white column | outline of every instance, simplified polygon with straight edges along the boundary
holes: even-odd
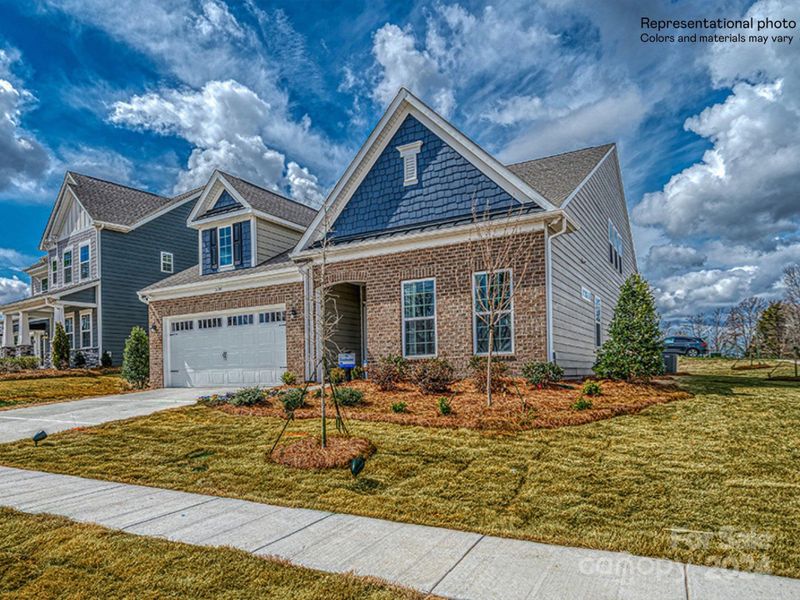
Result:
[[[18,346],[26,345],[30,345],[30,333],[28,319],[28,313],[21,311],[18,314],[19,323],[18,342]]]
[[[60,323],[63,328],[65,317],[63,305],[57,304],[53,306],[54,310],[54,319],[53,328],[55,331],[55,325]],[[54,331],[52,331],[51,338],[54,333]]]
[[[12,316],[8,313],[3,313],[4,322],[4,326],[2,340],[2,347],[13,347],[13,321]]]

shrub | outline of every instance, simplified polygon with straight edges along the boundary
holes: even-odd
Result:
[[[283,405],[286,412],[291,412],[302,407],[305,403],[305,397],[306,391],[302,388],[291,388],[280,393],[279,398]]]
[[[364,370],[361,366],[354,366],[351,371],[351,378],[354,380],[359,380],[364,379],[365,375]]]
[[[440,397],[437,401],[438,409],[439,413],[444,416],[448,415],[452,413],[452,408],[449,399],[446,397]]]
[[[59,369],[66,369],[69,365],[70,350],[69,341],[63,326],[61,323],[56,323],[52,347],[52,363],[54,368]]]
[[[487,392],[487,358],[482,356],[473,356],[469,363],[472,379],[477,389],[481,392]],[[491,382],[492,392],[500,392],[505,391],[509,383],[508,376],[508,363],[493,358],[491,372]]]
[[[232,395],[228,401],[232,406],[252,406],[264,400],[264,393],[262,389],[256,386],[252,387],[248,387],[237,391]]]
[[[401,357],[392,355],[388,355],[380,358],[374,365],[369,366],[369,377],[382,391],[388,391],[396,389],[398,383],[402,382],[406,378],[407,368],[407,361]]]
[[[77,351],[74,355],[73,360],[73,366],[76,368],[85,368],[87,363],[85,355],[81,351]]]
[[[345,370],[339,367],[335,367],[329,370],[328,379],[334,385],[344,382],[346,378],[346,374]]]
[[[572,409],[578,411],[586,410],[592,408],[592,400],[582,397],[572,404]]]
[[[548,386],[558,382],[562,379],[564,373],[562,368],[557,364],[550,362],[529,361],[523,365],[522,372],[523,376],[529,384],[540,388]]]
[[[133,386],[139,388],[143,388],[147,383],[149,376],[149,344],[147,334],[141,327],[135,326],[126,341],[123,353],[123,358],[122,375]]]
[[[586,396],[594,397],[602,395],[602,391],[601,386],[598,382],[592,381],[586,381],[583,386],[582,390],[582,394]]]
[[[401,401],[399,402],[394,402],[391,406],[391,408],[392,412],[397,413],[403,413],[407,412],[407,403]]]
[[[339,387],[334,389],[333,396],[337,403],[344,406],[354,406],[363,403],[363,392],[354,388],[344,387]]]
[[[600,348],[594,370],[599,377],[613,379],[645,379],[663,373],[664,367],[662,355],[663,345],[659,328],[659,320],[653,296],[647,281],[637,272],[628,277],[620,289],[620,293],[609,329],[609,338]]]
[[[11,357],[0,359],[0,372],[5,373],[16,373],[16,372],[38,368],[39,364],[39,359],[34,356],[24,356],[22,357]]]
[[[229,402],[233,395],[232,393],[226,393],[224,394],[214,394],[206,396],[202,396],[198,398],[198,403],[203,405],[210,406],[217,406],[229,403]]]
[[[293,385],[296,383],[297,379],[296,375],[289,371],[285,371],[281,377],[282,382],[286,385]]]
[[[444,359],[438,358],[423,360],[415,364],[413,372],[413,376],[416,384],[423,393],[439,393],[449,391],[451,385],[454,379],[454,371],[452,365]]]
[[[111,355],[108,351],[104,351],[101,356],[100,362],[102,367],[107,368],[111,367],[113,363]]]

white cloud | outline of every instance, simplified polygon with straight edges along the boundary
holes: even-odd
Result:
[[[0,190],[11,188],[29,190],[38,187],[40,178],[46,173],[50,160],[47,149],[31,134],[23,128],[21,122],[23,113],[36,101],[33,95],[23,87],[13,75],[11,68],[13,64],[19,61],[19,54],[14,51],[0,49]]]
[[[308,169],[302,167],[293,161],[288,164],[286,179],[288,183],[291,196],[295,199],[317,208],[321,207],[325,198],[325,190],[319,185],[317,177],[309,173]]]
[[[37,259],[13,249],[7,248],[0,248],[0,268],[4,268],[14,270],[20,270],[33,264]]]
[[[501,125],[513,125],[533,121],[548,114],[544,106],[542,100],[539,96],[531,95],[519,95],[506,99],[501,98],[494,106],[482,114],[481,117],[488,121]]]
[[[15,276],[11,278],[0,277],[0,304],[5,304],[19,300],[26,297],[30,294],[30,290],[29,285]]]

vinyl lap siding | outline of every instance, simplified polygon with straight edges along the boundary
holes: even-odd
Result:
[[[338,315],[338,319],[329,350],[333,355],[333,360],[337,360],[336,353],[341,352],[354,352],[356,356],[356,365],[362,364],[362,352],[361,343],[362,339],[361,320],[361,295],[359,286],[345,283],[333,286],[330,293],[328,309],[329,313]]]
[[[590,179],[568,205],[566,211],[579,228],[573,233],[562,235],[552,240],[553,347],[557,363],[563,367],[568,376],[586,375],[590,373],[596,357],[594,303],[582,299],[582,286],[600,296],[602,303],[602,341],[606,341],[607,329],[613,315],[620,287],[626,277],[637,269],[626,209],[614,149]],[[624,240],[623,275],[614,269],[608,258],[608,221],[610,217]]]
[[[288,250],[294,247],[301,237],[301,233],[262,219],[257,219],[257,259],[255,265]]]
[[[197,232],[185,226],[186,220],[194,205],[192,200],[158,218],[153,220],[128,233],[123,233],[106,230],[101,230],[101,265],[102,349],[111,353],[115,365],[121,362],[125,340],[133,326],[138,325],[148,331],[147,306],[138,300],[137,291],[169,275],[160,271],[160,251],[173,252],[175,273],[197,264]]]

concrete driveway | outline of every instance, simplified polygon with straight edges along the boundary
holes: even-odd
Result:
[[[118,395],[114,395],[41,405],[4,411],[0,411],[0,443],[30,438],[38,431],[43,430],[49,434],[78,427],[92,426],[107,422],[145,415],[164,410],[193,404],[199,396],[214,393],[225,393],[225,389],[167,388]]]

